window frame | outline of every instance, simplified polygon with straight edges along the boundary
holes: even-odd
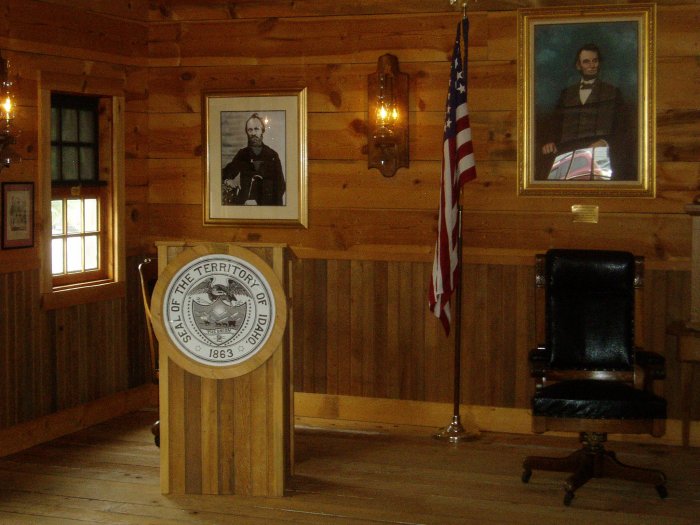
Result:
[[[38,158],[40,213],[43,218],[41,242],[42,261],[40,285],[42,306],[47,310],[126,296],[126,263],[124,229],[125,214],[124,195],[124,115],[125,101],[123,80],[69,75],[57,72],[41,71],[39,83],[39,129]],[[103,191],[106,197],[100,202],[102,225],[105,235],[102,245],[102,275],[93,275],[85,282],[62,282],[53,278],[51,264],[51,203],[54,186],[51,179],[51,94],[56,92],[95,96],[100,98],[99,112],[107,111],[107,118],[99,118],[99,162],[97,183],[77,185],[68,185],[65,191],[89,194],[95,191]]]
[[[61,187],[57,188],[54,187],[52,193],[52,201],[59,200],[79,199],[84,200],[90,198],[96,198],[98,202],[98,231],[71,235],[67,234],[59,236],[62,238],[92,235],[97,234],[99,246],[98,249],[98,268],[76,272],[65,272],[61,274],[52,274],[54,288],[65,286],[84,284],[90,282],[104,280],[108,280],[107,274],[105,270],[104,263],[108,260],[109,252],[106,240],[106,232],[104,227],[105,217],[105,208],[102,204],[104,197],[103,193],[93,187],[81,188],[80,194],[76,195],[72,193],[70,188]],[[58,237],[52,234],[52,241]]]

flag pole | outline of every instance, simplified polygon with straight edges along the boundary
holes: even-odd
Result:
[[[456,283],[455,310],[454,367],[453,390],[453,413],[451,423],[433,435],[435,439],[448,441],[454,443],[475,439],[479,437],[478,427],[468,432],[461,423],[460,409],[461,391],[461,355],[462,311],[463,253],[462,218],[463,208],[461,202],[462,190],[460,186],[458,202],[458,209],[457,222],[458,226],[457,245],[457,272],[458,278]],[[462,4],[462,24],[468,24],[467,17],[467,3],[465,0]],[[466,72],[467,64],[466,55],[468,47],[465,34],[465,44],[464,48],[465,58],[463,65],[465,72],[465,80],[467,77]],[[457,0],[450,0],[451,5],[455,4]]]
[[[460,409],[461,389],[461,336],[462,314],[462,232],[462,205],[460,204],[458,208],[458,214],[457,218],[459,226],[458,231],[458,271],[459,279],[456,286],[455,323],[454,354],[453,411],[452,419],[451,423],[434,434],[434,439],[444,440],[454,443],[463,441],[476,439],[479,435],[479,430],[467,431],[461,423]]]

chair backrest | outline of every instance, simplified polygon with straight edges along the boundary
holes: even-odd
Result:
[[[590,250],[557,250],[549,250],[545,257],[545,327],[546,346],[551,352],[551,367],[557,369],[599,370],[632,370],[634,360],[635,277],[637,268],[634,256],[629,252]]]
[[[157,258],[145,258],[138,266],[142,299],[144,308],[146,325],[148,337],[150,356],[152,379],[155,383],[159,381],[158,343],[153,329],[150,305],[152,294],[158,275],[158,265]]]

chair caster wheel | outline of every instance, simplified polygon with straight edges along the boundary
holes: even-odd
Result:
[[[565,506],[570,506],[572,501],[574,497],[574,492],[570,491],[567,491],[564,497],[564,498],[563,502]]]
[[[665,485],[656,485],[655,487],[660,498],[663,499],[667,498],[668,494],[668,493],[667,489]]]
[[[521,479],[523,483],[528,483],[532,475],[532,470],[528,469],[525,469],[522,474]]]

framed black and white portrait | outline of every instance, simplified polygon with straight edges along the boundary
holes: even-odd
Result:
[[[203,97],[205,143],[204,218],[204,225],[247,224],[306,227],[307,218],[306,88],[297,90],[232,93],[205,93]]]

